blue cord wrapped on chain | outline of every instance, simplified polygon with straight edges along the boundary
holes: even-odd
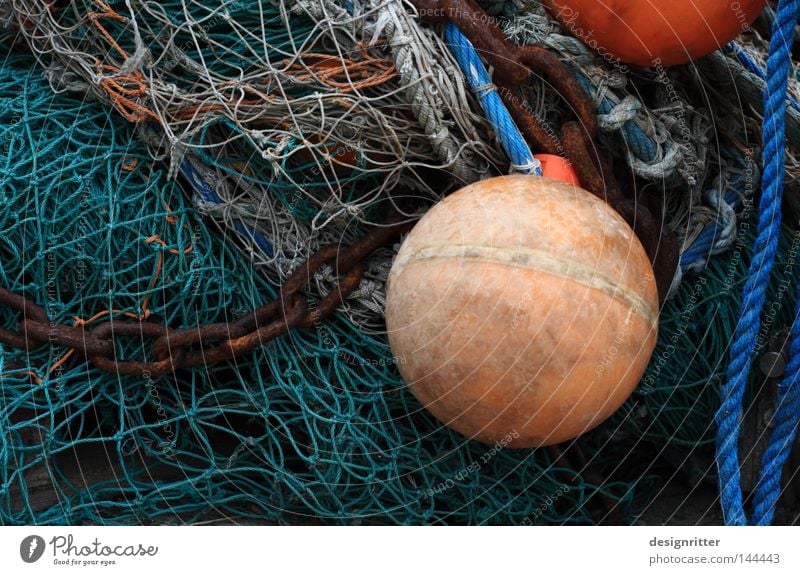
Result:
[[[512,170],[521,173],[529,173],[542,176],[541,164],[533,156],[528,146],[493,84],[483,63],[474,47],[454,23],[446,22],[444,32],[445,38],[456,58],[471,88],[475,93],[489,121],[494,128],[501,143],[512,163]]]

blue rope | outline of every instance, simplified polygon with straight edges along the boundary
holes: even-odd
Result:
[[[761,322],[760,316],[766,297],[766,291],[776,252],[781,223],[781,203],[784,172],[785,132],[785,115],[787,108],[788,81],[794,27],[800,13],[800,0],[780,0],[773,28],[767,64],[763,135],[764,147],[764,167],[757,238],[747,280],[744,287],[742,306],[731,349],[731,358],[723,391],[723,402],[717,414],[717,459],[721,505],[728,525],[747,525],[747,517],[743,507],[739,459],[737,454],[745,388]],[[793,384],[800,368],[800,322],[795,321],[792,330],[791,357],[787,374],[779,389],[778,408],[775,416],[776,426],[770,438],[755,495],[755,522],[760,525],[771,522],[780,489],[780,471],[788,455],[800,416],[800,393]]]
[[[723,52],[735,55],[734,56],[744,68],[766,82],[766,73],[756,61],[745,51],[743,47],[733,40],[723,48]],[[789,98],[789,103],[795,110],[800,111],[800,103],[790,93]]]
[[[722,174],[714,180],[712,187],[707,193],[715,195],[720,194],[722,201],[730,207],[730,211],[723,211],[719,206],[714,217],[693,241],[680,255],[680,265],[683,273],[704,268],[707,264],[710,257],[725,248],[717,245],[723,238],[723,234],[728,233],[730,228],[736,226],[736,217],[734,212],[744,204],[744,200],[750,195],[748,183],[753,176],[752,171],[748,171],[748,162],[744,154],[734,147],[725,150],[721,165]],[[730,239],[735,241],[735,236]]]
[[[775,426],[770,439],[770,443],[762,459],[762,468],[757,489],[755,494],[753,522],[757,525],[769,525],[772,521],[776,504],[781,492],[781,481],[782,469],[790,454],[797,434],[798,420],[800,416],[800,385],[797,385],[797,379],[800,374],[800,321],[795,320],[792,326],[790,350],[791,356],[784,378],[778,388],[777,402],[778,408],[772,421]]]
[[[656,159],[658,151],[658,145],[638,126],[634,120],[629,120],[624,124],[620,130],[624,141],[627,147],[634,156],[645,162],[651,163]],[[573,71],[576,77],[583,87],[592,98],[597,99],[599,90],[597,84],[596,86],[577,66]],[[615,104],[609,97],[599,98],[598,108],[597,112],[602,115],[611,113],[615,109]]]
[[[711,221],[690,246],[680,254],[680,266],[684,273],[699,265],[707,263],[709,256],[713,255],[713,250],[725,228],[725,223],[719,215],[715,220]],[[743,187],[747,179],[743,176],[738,176],[730,183],[731,189],[725,192],[723,199],[730,207],[737,208],[742,204],[742,196],[736,191],[738,187]]]
[[[444,36],[471,88],[476,95],[488,120],[494,129],[503,148],[510,159],[515,171],[542,176],[541,165],[533,156],[527,144],[493,84],[485,67],[473,45],[452,22],[447,22],[444,29]]]

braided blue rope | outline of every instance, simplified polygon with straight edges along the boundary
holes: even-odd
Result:
[[[540,163],[533,156],[527,144],[493,84],[485,67],[473,45],[452,22],[447,22],[444,29],[444,36],[471,88],[475,93],[488,120],[494,129],[501,144],[517,172],[542,175]]]
[[[627,147],[634,156],[645,162],[652,162],[656,159],[658,151],[658,145],[638,126],[634,120],[629,120],[621,127],[620,132]],[[599,90],[597,86],[578,68],[574,67],[573,72],[580,83],[587,92],[592,98],[597,99]],[[599,99],[597,112],[601,115],[612,113],[615,104],[610,98],[606,97]]]
[[[751,172],[755,169],[748,166],[748,162],[744,154],[733,146],[725,150],[723,162],[721,166],[723,173],[715,179],[711,188],[707,193],[715,195],[721,191],[720,201],[731,209],[725,210],[718,206],[714,219],[710,221],[692,243],[685,248],[680,257],[680,266],[683,273],[693,270],[702,269],[707,265],[709,258],[725,248],[728,244],[718,246],[726,234],[730,234],[736,223],[735,211],[741,207],[752,191],[748,184],[754,176]],[[731,244],[735,239],[735,235],[729,238]]]
[[[777,403],[778,407],[772,421],[774,425],[769,445],[762,459],[762,468],[759,478],[759,483],[755,493],[753,523],[757,525],[769,525],[772,521],[776,504],[780,495],[782,469],[790,454],[797,434],[798,422],[800,418],[800,386],[797,382],[800,371],[800,321],[797,321],[797,309],[791,331],[790,358],[784,378],[778,388]]]
[[[767,88],[765,96],[763,136],[764,144],[764,165],[758,231],[748,277],[745,284],[741,311],[731,348],[731,358],[723,391],[723,402],[717,413],[717,457],[720,497],[726,523],[730,525],[747,525],[747,517],[743,507],[739,460],[737,452],[745,388],[761,322],[760,317],[777,248],[781,222],[781,203],[784,171],[785,135],[785,115],[787,107],[788,80],[794,27],[800,13],[800,0],[780,0],[773,28],[767,65]],[[781,389],[779,411],[776,415],[778,425],[771,435],[756,493],[756,521],[760,523],[771,521],[780,486],[780,469],[788,454],[788,447],[793,439],[800,411],[798,392],[793,384],[798,368],[798,354],[794,353],[790,362],[790,370]],[[796,352],[800,346],[796,321],[793,330],[792,352]]]
[[[766,82],[766,73],[756,61],[745,51],[743,47],[733,40],[723,48],[724,52],[732,54],[744,68]],[[800,102],[790,94],[789,97],[789,103],[795,110],[800,111]]]
[[[721,218],[721,213],[715,220],[711,221],[690,246],[683,251],[680,256],[680,266],[684,273],[700,265],[704,266],[708,260],[709,256],[713,255],[713,250],[725,228],[725,222]],[[745,176],[739,176],[732,181],[729,190],[724,193],[723,200],[734,209],[742,205],[742,196],[738,193],[737,188],[744,188]]]

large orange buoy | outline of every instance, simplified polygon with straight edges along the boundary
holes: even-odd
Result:
[[[717,50],[743,32],[757,17],[766,4],[766,0],[626,0],[543,0],[552,12],[572,35],[582,40],[603,55],[610,55],[624,62],[647,66],[660,64],[666,66],[685,63]]]
[[[414,395],[438,420],[469,437],[513,447],[530,447],[561,443],[595,427],[617,410],[638,384],[654,348],[657,332],[658,298],[653,272],[644,249],[626,222],[604,202],[577,186],[545,178],[518,175],[493,178],[465,187],[433,207],[416,225],[401,246],[389,278],[386,316],[389,340],[399,368]]]

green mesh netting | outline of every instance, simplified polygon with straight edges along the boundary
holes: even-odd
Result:
[[[44,347],[30,353],[6,347],[0,351],[0,524],[110,524],[195,522],[216,516],[282,523],[437,523],[464,524],[591,523],[604,518],[596,503],[617,504],[624,520],[632,521],[650,486],[658,484],[653,455],[671,446],[695,448],[710,442],[718,392],[717,377],[723,372],[753,232],[751,225],[736,250],[716,258],[702,276],[687,279],[662,316],[660,338],[653,362],[638,391],[612,421],[576,442],[583,456],[569,465],[548,450],[511,450],[465,440],[437,424],[404,389],[383,336],[367,336],[342,317],[283,338],[238,361],[154,379],[111,376],[58,348]],[[135,139],[133,128],[104,106],[50,91],[29,59],[9,53],[0,71],[0,141],[4,151],[0,177],[0,283],[45,305],[52,320],[61,322],[147,315],[176,328],[227,320],[274,297],[274,288],[251,266],[247,257],[209,230],[178,187]],[[766,309],[777,303],[771,326],[780,327],[790,319],[791,297],[775,284]],[[142,359],[148,346],[134,339],[118,344],[120,357]],[[0,308],[1,325],[13,328],[19,317]],[[784,272],[790,240],[787,233],[776,277]],[[50,497],[33,497],[44,476]]]
[[[321,327],[284,337],[238,362],[151,380],[103,374],[75,356],[64,359],[65,349],[45,346],[30,353],[3,348],[0,402],[0,523],[72,524],[195,521],[212,514],[279,522],[482,523],[552,523],[593,521],[586,503],[598,487],[553,461],[548,451],[514,451],[467,441],[434,422],[404,389],[384,338],[365,336],[343,318],[335,318]],[[0,280],[6,287],[44,304],[54,322],[88,321],[110,309],[117,319],[144,314],[175,327],[222,321],[271,299],[275,292],[223,238],[211,234],[181,193],[135,140],[132,128],[101,105],[52,93],[25,59],[11,55],[0,71],[0,134],[6,153],[1,170]],[[632,482],[610,480],[601,487],[607,497],[630,504]],[[142,341],[128,340],[117,349],[122,358],[141,359],[147,348]],[[51,501],[31,500],[32,489],[43,474],[55,493]],[[595,462],[598,469],[625,456],[611,445]],[[101,462],[103,470],[70,468],[76,458]],[[0,313],[3,326],[14,327],[19,318],[4,308]]]

